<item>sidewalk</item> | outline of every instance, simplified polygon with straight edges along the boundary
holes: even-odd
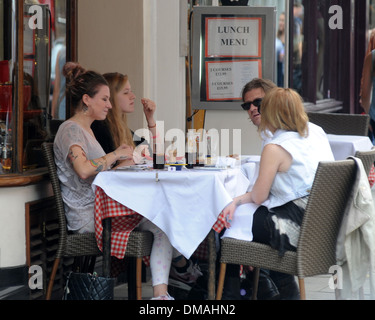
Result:
[[[336,300],[336,296],[334,290],[329,287],[330,274],[318,276],[305,278],[306,300]],[[128,289],[127,284],[121,284],[115,288],[115,300],[128,300]],[[142,284],[142,294],[143,300],[147,300],[151,299],[152,295],[152,291],[151,280],[147,282]],[[370,294],[369,281],[367,280],[365,284],[363,289],[364,295],[364,300],[370,300]],[[373,199],[375,199],[375,185],[372,189]],[[353,300],[360,300],[359,295],[354,297],[353,296]],[[147,272],[149,272],[149,268],[147,268]],[[149,275],[146,279],[150,279]]]
[[[324,275],[307,278],[305,279],[306,295],[306,300],[336,300],[335,294],[334,290],[330,289],[329,284],[330,275]],[[115,300],[128,300],[128,289],[127,284],[123,284],[115,287]],[[151,279],[147,283],[143,283],[142,290],[142,294],[143,300],[150,300],[152,296],[152,292]],[[367,281],[364,287],[364,299],[369,301],[369,286]],[[359,300],[359,296],[353,298],[353,300]]]

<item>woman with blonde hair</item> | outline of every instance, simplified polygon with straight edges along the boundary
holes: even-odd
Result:
[[[135,112],[135,101],[136,97],[132,89],[128,76],[115,72],[113,73],[107,73],[103,75],[109,84],[110,92],[110,101],[113,108],[109,112],[105,121],[97,121],[93,123],[92,128],[98,141],[106,152],[110,152],[120,145],[124,143],[135,149],[133,161],[124,161],[123,165],[132,164],[139,162],[142,157],[149,155],[149,147],[144,139],[136,136],[132,130],[128,127],[127,114]],[[148,127],[151,132],[152,136],[156,136],[156,122],[154,118],[156,107],[155,103],[149,99],[144,98],[140,100],[142,101],[143,109],[148,125]]]
[[[259,206],[253,216],[252,233],[253,241],[267,244],[279,251],[280,257],[288,250],[296,250],[299,231],[317,168],[320,161],[333,161],[334,159],[328,140],[323,130],[308,130],[311,125],[305,111],[302,99],[298,93],[291,89],[275,88],[266,93],[259,109],[261,120],[259,127],[260,133],[271,136],[265,144],[261,156],[259,174],[252,190],[234,199],[224,210],[227,228],[231,227],[230,222],[234,219],[237,207],[247,203],[254,203]],[[293,299],[298,297],[298,289],[293,276],[279,273],[279,280],[277,285],[282,284],[283,289],[287,288],[288,293],[287,298]]]
[[[113,73],[107,73],[103,75],[109,85],[110,95],[110,100],[112,107],[104,121],[95,121],[91,127],[97,139],[105,151],[108,152],[115,150],[118,145],[126,144],[133,148],[133,158],[121,161],[120,165],[130,165],[139,162],[144,156],[148,156],[149,152],[149,146],[145,141],[134,135],[127,123],[127,114],[135,111],[135,101],[136,97],[132,90],[131,85],[127,76],[120,73],[115,72]],[[154,234],[154,238],[150,261],[151,270],[154,292],[154,299],[163,300],[173,300],[167,292],[168,282],[174,280],[192,285],[202,274],[197,266],[191,261],[186,260],[179,252],[172,247],[166,234],[151,222],[144,217],[138,226],[142,230],[149,230]],[[155,103],[151,99],[142,98],[141,102],[143,106],[143,110],[152,136],[152,140],[156,140],[156,122],[154,118],[156,107]],[[160,268],[160,262],[163,262],[164,267]]]

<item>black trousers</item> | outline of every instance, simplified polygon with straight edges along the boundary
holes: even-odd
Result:
[[[253,241],[256,242],[265,244],[270,245],[271,234],[270,230],[267,226],[268,208],[261,206],[254,212],[253,221],[252,231],[253,235]],[[240,281],[239,277],[240,265],[228,264],[226,271],[226,275],[224,284],[223,299],[233,299],[237,300],[241,297],[239,292],[240,290]],[[294,276],[274,271],[266,270],[262,269],[263,272],[269,275],[269,276],[278,288],[294,282]]]

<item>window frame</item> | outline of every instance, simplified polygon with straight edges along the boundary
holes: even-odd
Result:
[[[16,47],[16,51],[14,55],[16,59],[15,65],[14,88],[14,96],[12,104],[14,122],[12,128],[12,170],[10,173],[0,174],[0,187],[5,187],[25,185],[38,182],[43,179],[47,172],[46,168],[31,169],[26,171],[23,170],[24,146],[23,140],[24,122],[23,102],[24,90],[23,86],[24,80],[23,72],[24,68],[24,45],[23,47],[24,33],[23,19],[24,13],[24,1],[17,1],[15,7]],[[77,57],[77,0],[66,0],[66,15],[67,19],[66,24],[66,33],[67,61],[76,61]],[[70,114],[70,104],[67,98],[67,118]]]
[[[317,88],[316,81],[317,59],[316,55],[310,54],[306,54],[306,52],[316,52],[317,48],[317,26],[318,8],[319,0],[303,0],[302,3],[304,7],[304,20],[303,29],[309,31],[304,37],[303,47],[302,76],[302,95],[305,101],[311,105],[333,104],[337,106],[341,104],[342,108],[340,112],[347,113],[362,113],[363,110],[359,103],[359,97],[361,76],[366,47],[366,32],[368,24],[368,1],[342,0],[332,0],[320,1],[324,4],[324,8],[320,11],[323,12],[325,33],[324,70],[323,80],[324,82],[324,100],[317,100],[316,96]],[[332,15],[329,14],[329,8],[334,5],[341,6],[343,13],[343,30],[330,30],[328,22]],[[291,54],[289,55],[288,82],[288,86],[292,88],[293,84],[292,73],[293,75],[293,58]],[[289,39],[293,39],[294,26],[293,19],[289,19]],[[289,1],[289,11],[290,17],[293,17],[293,12],[294,0]],[[289,41],[289,52],[293,52],[293,41]]]

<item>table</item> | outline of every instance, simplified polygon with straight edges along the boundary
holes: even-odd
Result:
[[[372,149],[373,145],[370,139],[366,136],[343,135],[339,135],[327,134],[328,139],[333,153],[336,160],[345,160],[350,156],[354,156],[357,151],[368,151]]]
[[[95,219],[105,219],[109,217],[128,216],[136,217],[138,215],[145,217],[151,221],[166,233],[172,245],[187,258],[191,256],[200,244],[207,236],[212,228],[219,233],[224,226],[223,221],[218,218],[224,207],[232,201],[233,197],[244,193],[248,189],[249,181],[239,168],[220,170],[212,167],[203,169],[186,170],[171,172],[163,170],[114,170],[99,173],[92,184],[96,194],[95,214],[98,215],[97,208],[105,202],[112,202],[117,203],[114,210],[110,209],[100,213],[100,217]],[[106,203],[106,208],[113,208],[111,204]],[[101,246],[101,239],[97,237],[98,245]],[[212,277],[211,284],[216,280]],[[116,244],[112,243],[112,248]]]
[[[253,203],[247,203],[237,207],[235,215],[231,224],[231,228],[226,230],[222,237],[223,238],[227,237],[247,241],[252,241],[252,229],[253,215],[259,206]],[[241,169],[249,181],[249,185],[247,191],[251,191],[258,177],[259,171],[260,156],[250,155],[245,155],[241,157]]]

